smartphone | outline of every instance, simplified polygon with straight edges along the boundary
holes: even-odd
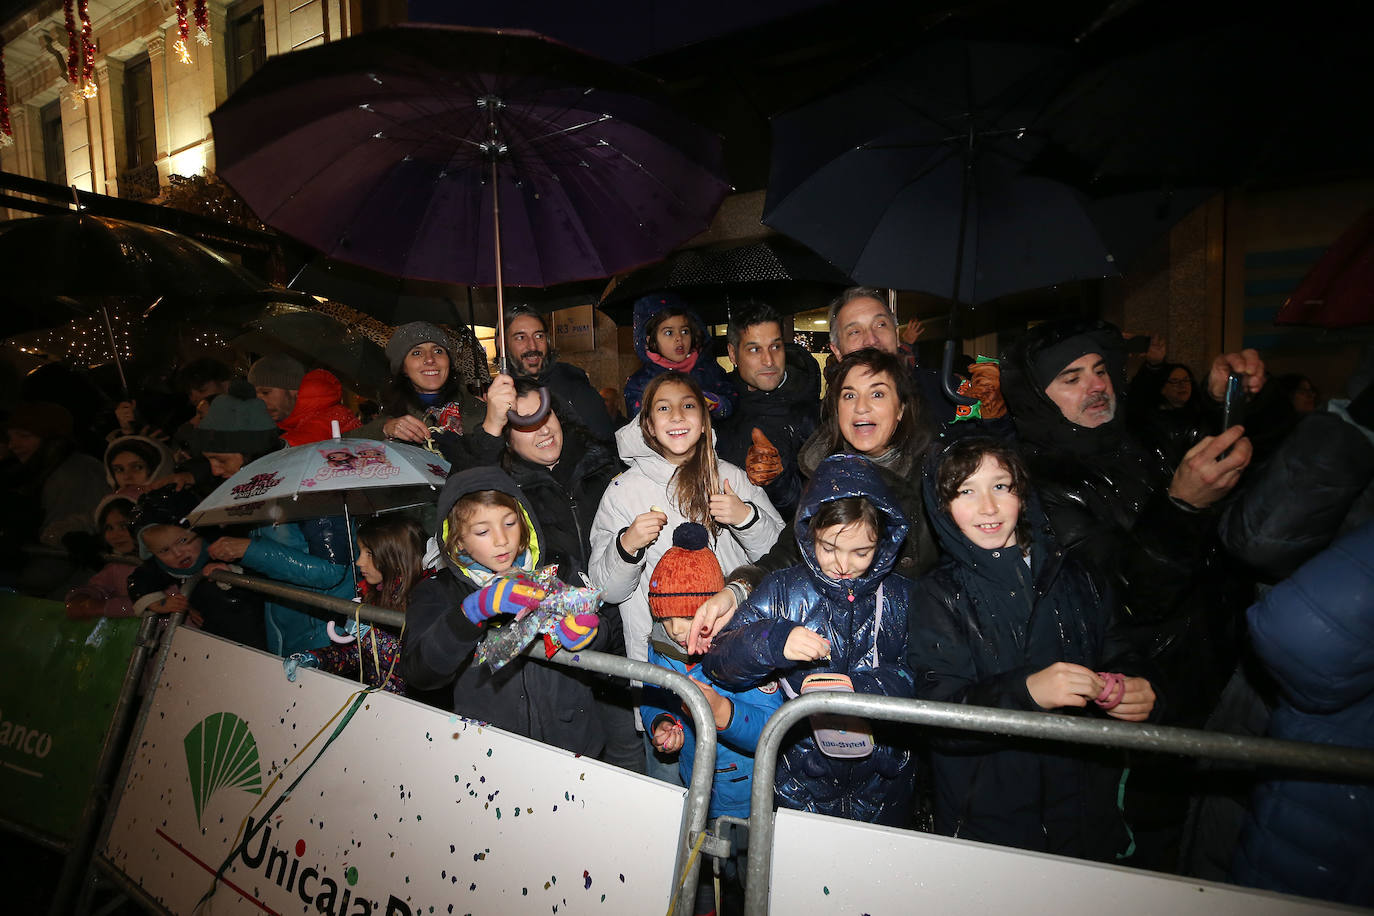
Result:
[[[1151,343],[1151,337],[1148,335],[1135,335],[1125,340],[1125,352],[1129,354],[1141,354],[1145,353],[1149,350]]]
[[[1245,395],[1242,377],[1234,372],[1229,374],[1223,401],[1223,414],[1220,432],[1224,432],[1231,427],[1243,422],[1245,401]]]

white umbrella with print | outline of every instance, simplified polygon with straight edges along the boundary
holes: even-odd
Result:
[[[251,462],[222,484],[187,516],[191,525],[276,524],[324,516],[366,516],[434,503],[449,471],[448,461],[424,448],[390,441],[338,437],[274,452]]]

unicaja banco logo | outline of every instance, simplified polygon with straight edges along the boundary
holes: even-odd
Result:
[[[197,825],[201,826],[201,814],[210,797],[223,788],[238,788],[253,794],[262,794],[262,773],[256,740],[244,721],[231,713],[221,712],[206,717],[187,733],[184,743]]]

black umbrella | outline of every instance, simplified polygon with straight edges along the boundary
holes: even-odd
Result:
[[[102,317],[122,382],[127,387],[109,316],[112,303],[163,319],[194,320],[209,314],[218,305],[249,300],[261,295],[267,285],[242,268],[194,240],[165,229],[91,214],[80,209],[67,213],[12,220],[0,225],[0,265],[8,279],[0,299],[7,317],[1,327],[8,335],[62,324],[83,314]],[[39,309],[50,310],[47,322],[35,321]]]
[[[837,92],[773,119],[773,158],[763,222],[807,244],[856,281],[873,286],[924,291],[952,300],[944,369],[947,396],[961,403],[950,384],[960,302],[970,304],[1073,280],[1116,276],[1119,261],[1107,237],[1131,235],[1117,222],[1104,234],[1104,209],[1079,188],[1025,170],[1046,146],[1038,125],[1044,109],[1068,78],[1072,61],[1064,53],[1042,47],[943,40],[922,46],[895,60],[884,61],[866,77]],[[1136,201],[1115,208],[1113,219],[1133,207],[1156,223],[1155,210]]]
[[[781,235],[755,242],[718,247],[688,249],[677,252],[664,261],[620,277],[601,299],[600,308],[619,323],[628,320],[635,299],[658,290],[672,290],[683,297],[709,323],[730,320],[733,305],[748,299],[759,299],[785,311],[787,304],[808,301],[819,304],[851,282],[848,277],[807,248]]]
[[[392,328],[364,315],[332,312],[327,308],[276,302],[254,308],[235,317],[241,331],[229,341],[236,348],[256,353],[284,352],[294,356],[307,366],[323,368],[331,372],[352,390],[377,399],[389,383],[391,375],[384,347]]]

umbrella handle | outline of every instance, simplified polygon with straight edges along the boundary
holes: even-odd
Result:
[[[538,391],[540,401],[539,405],[534,412],[528,415],[519,415],[515,409],[509,410],[507,416],[508,422],[518,427],[528,428],[540,425],[549,414],[551,406],[551,399],[547,387],[540,387]]]
[[[979,399],[958,393],[953,384],[953,365],[955,346],[955,342],[952,337],[946,340],[943,354],[941,370],[941,384],[946,397],[953,403],[957,405],[971,406],[979,403]]]

